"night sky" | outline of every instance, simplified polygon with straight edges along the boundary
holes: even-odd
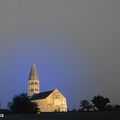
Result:
[[[32,63],[35,63],[39,74],[40,82],[40,88],[41,92],[46,91],[57,88],[60,90],[67,99],[69,108],[78,108],[81,100],[84,99],[91,100],[94,96],[99,94],[110,98],[112,104],[120,104],[120,93],[119,95],[120,87],[120,0],[0,0],[0,101],[4,109],[7,105],[7,102],[11,100],[14,95],[24,92],[27,92],[27,84],[30,70]]]

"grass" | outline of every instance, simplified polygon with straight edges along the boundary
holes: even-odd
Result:
[[[120,112],[71,112],[67,113],[44,113],[37,115],[39,114],[11,114],[5,115],[5,117],[4,118],[0,118],[2,120],[120,120]]]

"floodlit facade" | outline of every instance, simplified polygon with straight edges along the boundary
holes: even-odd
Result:
[[[30,97],[31,101],[36,102],[38,105],[39,110],[42,112],[66,112],[67,110],[67,102],[65,97],[61,94],[59,90],[55,89],[50,91],[40,92],[39,83],[39,79],[37,71],[35,64],[33,64],[30,72],[28,83],[28,94]]]

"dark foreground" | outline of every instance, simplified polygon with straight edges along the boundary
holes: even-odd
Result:
[[[120,120],[120,112],[72,112],[68,113],[43,113],[38,115],[34,114],[13,114],[5,115],[5,117],[4,118],[0,118],[0,120],[2,119],[3,120]]]

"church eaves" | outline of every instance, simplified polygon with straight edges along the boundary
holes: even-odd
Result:
[[[31,71],[30,70],[29,80],[39,80],[38,74],[37,71],[35,64],[32,64]]]

